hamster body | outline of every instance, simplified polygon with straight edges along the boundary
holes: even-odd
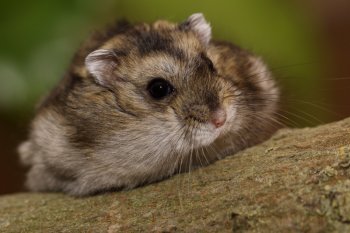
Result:
[[[33,191],[58,191],[77,196],[89,195],[107,191],[129,189],[166,178],[174,174],[209,164],[226,156],[267,139],[276,129],[274,122],[279,98],[279,91],[268,69],[260,58],[230,43],[211,40],[211,29],[202,14],[193,14],[185,22],[177,24],[164,21],[157,21],[152,24],[142,24],[131,25],[124,22],[106,31],[92,36],[77,52],[65,76],[51,93],[42,101],[33,120],[28,140],[20,144],[19,151],[22,162],[30,167],[27,177],[26,186]]]

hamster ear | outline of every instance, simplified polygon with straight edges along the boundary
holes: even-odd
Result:
[[[185,30],[191,30],[195,32],[198,36],[200,41],[206,46],[208,45],[211,39],[211,28],[210,24],[206,21],[202,13],[195,13],[190,16],[186,21],[181,24],[180,25],[180,29]]]
[[[112,76],[114,69],[115,68],[117,63],[117,59],[116,54],[111,50],[103,49],[99,49],[92,52],[86,57],[85,62],[86,67],[89,72],[95,79],[99,84],[103,85],[107,85]]]

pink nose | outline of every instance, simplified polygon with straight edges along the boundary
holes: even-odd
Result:
[[[220,108],[218,109],[212,113],[211,118],[211,123],[217,128],[221,127],[222,126],[223,126],[226,121],[226,113],[224,109]]]

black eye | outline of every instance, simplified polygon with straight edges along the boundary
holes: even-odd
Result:
[[[161,78],[156,78],[149,82],[147,89],[151,96],[155,99],[161,99],[169,95],[174,91],[174,87],[167,81]]]

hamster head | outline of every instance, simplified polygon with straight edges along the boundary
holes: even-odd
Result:
[[[98,49],[88,55],[85,62],[88,72],[94,77],[97,83],[112,90],[117,94],[119,107],[128,111],[130,115],[130,127],[144,127],[149,117],[153,119],[150,123],[153,128],[162,128],[163,121],[167,121],[167,127],[178,132],[172,137],[167,137],[168,141],[164,142],[164,134],[152,135],[152,144],[162,141],[169,146],[178,141],[182,142],[174,147],[187,153],[191,148],[196,148],[210,144],[222,133],[227,126],[225,124],[235,115],[231,98],[225,98],[233,87],[230,83],[220,78],[212,62],[208,57],[207,51],[211,35],[211,28],[201,14],[194,14],[187,21],[179,25],[163,21],[159,21],[151,25],[139,25],[108,41]],[[133,120],[136,117],[144,120],[137,126]]]
[[[92,39],[78,51],[66,76],[52,93],[43,102],[33,123],[29,140],[19,148],[23,161],[32,166],[28,176],[27,184],[31,190],[48,190],[63,191],[76,195],[85,195],[104,190],[130,188],[155,181],[171,175],[178,171],[185,171],[194,166],[200,166],[259,142],[269,136],[273,130],[268,119],[273,117],[278,99],[278,91],[270,74],[261,59],[238,47],[225,42],[216,42],[211,40],[211,28],[204,18],[202,14],[193,14],[184,23],[177,24],[164,21],[157,21],[152,24],[141,24],[131,25],[125,24]]]

